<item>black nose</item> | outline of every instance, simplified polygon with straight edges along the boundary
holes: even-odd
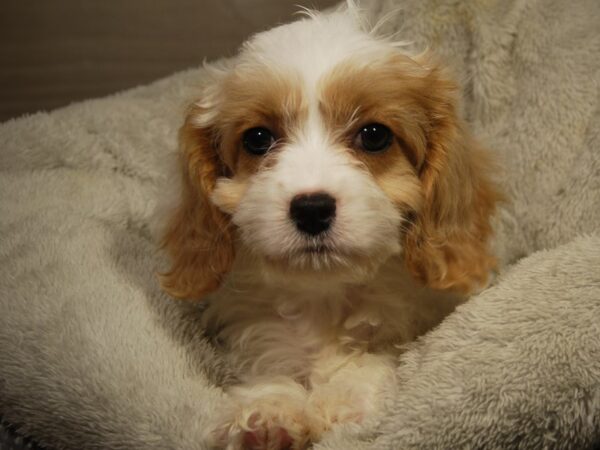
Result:
[[[334,198],[326,193],[315,193],[311,194],[301,194],[294,197],[291,202],[290,207],[290,215],[298,230],[313,236],[317,235],[327,230],[330,226],[335,216],[336,208],[336,202]]]

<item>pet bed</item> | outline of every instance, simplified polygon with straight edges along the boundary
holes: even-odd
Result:
[[[458,309],[437,328],[412,344],[398,362],[398,384],[386,387],[384,412],[362,424],[336,427],[316,449],[591,448],[600,442],[600,115],[598,111],[600,70],[600,3],[595,0],[535,1],[378,0],[367,3],[375,19],[402,7],[385,26],[419,47],[431,46],[464,82],[464,114],[479,137],[498,154],[504,169],[497,174],[510,199],[497,214],[495,246],[503,267],[495,284]],[[206,423],[223,398],[219,385],[233,376],[204,338],[198,324],[199,306],[171,301],[159,289],[153,273],[162,263],[147,226],[165,171],[164,157],[172,156],[185,102],[195,97],[204,72],[200,69],[180,73],[149,86],[0,125],[0,411],[8,431],[33,438],[40,446],[58,449],[202,449]]]

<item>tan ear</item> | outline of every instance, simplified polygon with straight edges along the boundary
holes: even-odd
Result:
[[[199,299],[219,287],[224,276],[230,270],[234,257],[233,237],[229,217],[215,206],[210,199],[218,177],[224,175],[225,170],[217,152],[213,134],[209,128],[196,126],[194,119],[199,114],[198,107],[192,107],[179,134],[180,162],[182,174],[182,189],[180,203],[168,224],[162,239],[163,246],[171,257],[171,267],[169,271],[161,275],[162,288],[176,298]]]
[[[424,202],[405,238],[405,256],[408,269],[423,283],[435,289],[459,291],[466,294],[481,289],[487,285],[490,273],[496,268],[496,262],[487,245],[492,233],[490,219],[501,196],[489,177],[492,167],[489,157],[469,134],[457,115],[455,95],[456,85],[434,69],[428,79],[428,87],[423,102],[428,112],[429,122],[425,160],[419,172],[424,192]]]

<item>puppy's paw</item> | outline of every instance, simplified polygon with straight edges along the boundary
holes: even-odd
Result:
[[[243,407],[233,418],[226,422],[222,423],[213,430],[211,442],[214,448],[233,450],[293,450],[306,448],[310,439],[310,434],[302,409],[296,409],[285,403],[265,399],[256,401]]]
[[[250,450],[265,450],[302,449],[306,447],[308,443],[308,433],[302,415],[292,414],[288,414],[284,412],[276,412],[263,406],[260,411],[253,412],[250,417],[247,424],[244,425],[242,435],[242,448]]]
[[[365,353],[357,355],[351,355],[335,354],[323,359],[314,371],[311,381],[312,389],[308,398],[306,411],[309,417],[313,417],[314,428],[319,427],[321,434],[328,431],[337,424],[361,424],[370,416],[377,413],[384,402],[382,386],[395,386],[394,366],[390,358]]]
[[[293,440],[290,436],[287,430],[276,425],[274,426],[266,426],[258,425],[253,430],[244,432],[242,442],[243,447],[249,449],[261,449],[265,448],[284,449],[288,449],[292,448]]]
[[[307,412],[311,418],[313,433],[319,436],[328,431],[336,424],[347,423],[353,423],[358,424],[362,423],[366,415],[369,411],[369,407],[362,401],[349,395],[344,398],[336,398],[332,396],[326,396],[316,395],[311,397],[307,406]]]
[[[278,385],[243,387],[236,388],[231,391],[233,402],[233,407],[227,417],[220,420],[218,426],[214,428],[211,440],[214,448],[233,450],[280,450],[287,449],[294,450],[306,448],[312,438],[311,427],[305,413],[306,399],[306,391],[298,385]]]

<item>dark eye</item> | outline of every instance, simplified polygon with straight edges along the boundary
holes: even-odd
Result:
[[[273,134],[268,129],[259,127],[249,129],[244,132],[242,142],[245,150],[254,155],[264,155],[271,147],[275,141]]]
[[[374,123],[363,126],[360,130],[357,136],[357,145],[364,150],[368,152],[377,152],[382,151],[388,148],[392,141],[392,134],[390,129],[384,125],[376,123]]]

